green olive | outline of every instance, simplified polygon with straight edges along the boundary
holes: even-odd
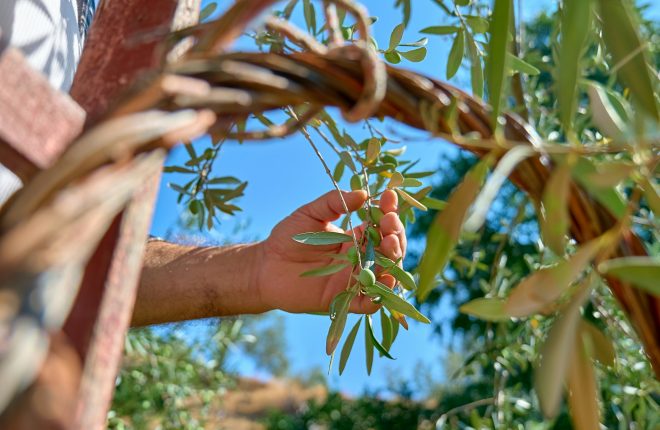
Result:
[[[370,286],[375,284],[376,280],[376,278],[374,274],[370,269],[366,268],[365,268],[361,270],[361,271],[358,278],[360,283],[365,286]]]

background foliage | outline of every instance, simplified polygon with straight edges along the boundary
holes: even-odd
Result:
[[[660,66],[658,23],[644,19],[646,7],[626,1],[569,2],[524,24],[518,21],[511,1],[434,1],[443,24],[422,29],[418,38],[408,36],[415,27],[409,12],[415,5],[409,0],[397,0],[393,6],[401,9],[403,21],[393,29],[387,46],[372,45],[392,64],[425,61],[427,43],[451,43],[445,78],[468,75],[472,93],[525,118],[546,142],[577,146],[621,144],[623,150],[614,155],[595,154],[590,161],[605,168],[601,177],[614,175],[619,179],[603,188],[615,189],[628,203],[644,192],[632,217],[633,228],[643,238],[650,255],[658,257],[658,223],[654,208],[657,148],[657,70]],[[552,419],[543,419],[534,373],[542,345],[559,314],[545,311],[526,318],[502,318],[491,310],[476,312],[465,307],[466,312],[456,312],[433,322],[440,336],[448,323],[459,347],[451,353],[446,382],[427,380],[422,384],[400,381],[390,384],[387,401],[372,394],[353,400],[332,392],[324,402],[312,402],[295,415],[273,412],[264,425],[274,429],[306,429],[314,425],[334,429],[375,428],[572,428],[569,410],[564,403]],[[109,426],[141,428],[159,423],[165,428],[199,428],[202,418],[186,414],[190,402],[210,403],[212,398],[232,385],[232,379],[223,369],[230,345],[242,345],[275,374],[286,374],[286,358],[274,358],[279,344],[256,342],[240,319],[215,322],[200,341],[177,338],[175,329],[134,331],[127,341],[126,364],[119,378]],[[509,182],[503,184],[483,226],[474,233],[463,233],[438,277],[420,307],[430,315],[444,303],[455,309],[481,298],[505,298],[526,275],[560,261],[552,236],[537,215],[539,208]],[[608,428],[654,429],[660,425],[660,388],[634,332],[609,290],[597,280],[582,313],[583,320],[610,339],[600,349],[615,354],[611,362],[596,351],[595,370],[597,375],[601,424]],[[187,204],[191,225],[211,227],[219,221],[215,211],[231,214],[240,209],[233,200],[244,193],[245,183],[234,177],[214,176],[212,165],[224,142],[216,141],[200,155],[189,146],[189,161],[183,166],[170,166],[169,171],[192,175],[189,183],[171,185]],[[323,129],[346,154],[332,172],[336,180],[368,158],[369,141],[357,143],[326,113],[310,125],[321,139]],[[439,210],[477,159],[461,154],[441,160],[431,193],[418,199]],[[626,55],[611,48],[607,27],[618,23],[608,8],[625,11],[644,44],[636,48],[647,57]],[[277,14],[287,19],[301,8],[306,28],[324,43],[323,21],[312,2],[292,0]],[[437,211],[420,212],[410,203],[402,216],[413,223],[408,231],[412,238],[424,239]],[[281,52],[297,50],[276,33],[260,31],[250,35],[260,49]],[[237,126],[238,131],[256,122],[268,126],[287,113],[275,113],[271,118],[259,115]],[[421,254],[413,252],[405,262],[407,269],[415,273]],[[509,50],[496,51],[509,32],[518,38]],[[381,148],[389,139],[377,126],[369,125]],[[348,40],[355,34],[354,22],[342,22],[342,32]],[[650,100],[638,87],[634,80],[651,82]],[[411,392],[424,392],[428,402],[411,401]],[[619,23],[621,40],[631,42],[624,23]],[[381,156],[378,163],[400,165],[398,160]],[[366,186],[358,179],[350,181],[356,188]],[[629,166],[622,176],[612,169]]]

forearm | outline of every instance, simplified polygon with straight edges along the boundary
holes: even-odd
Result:
[[[202,247],[177,245],[162,241],[150,241],[147,246],[143,268],[132,320],[132,326],[140,326],[218,316],[265,312],[269,309],[263,305],[254,281],[258,255],[258,244],[253,244],[222,247]]]

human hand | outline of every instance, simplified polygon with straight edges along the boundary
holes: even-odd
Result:
[[[261,302],[265,307],[293,312],[327,312],[331,302],[336,295],[347,288],[352,269],[348,267],[332,275],[320,277],[301,277],[300,273],[331,264],[333,261],[328,255],[347,251],[350,247],[354,246],[352,242],[334,245],[310,246],[296,242],[291,238],[296,234],[314,231],[345,232],[331,223],[346,212],[337,191],[331,191],[312,202],[298,209],[278,224],[272,231],[269,237],[258,245],[254,283]],[[406,247],[405,229],[397,214],[397,194],[391,190],[386,190],[381,196],[379,206],[383,213],[379,228],[382,238],[378,251],[392,260],[397,260],[405,255]],[[357,313],[372,313],[378,310],[379,305],[372,303],[369,297],[360,294],[351,303],[350,311]],[[366,192],[360,190],[342,193],[349,211],[355,211],[363,205],[367,198]],[[389,274],[380,275],[377,273],[379,281],[392,289],[397,281]],[[357,237],[361,236],[364,226],[360,226],[355,228]]]

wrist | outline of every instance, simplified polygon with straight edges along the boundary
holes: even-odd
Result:
[[[276,309],[268,298],[265,293],[262,268],[264,267],[265,255],[264,242],[257,242],[246,246],[249,254],[248,277],[247,290],[246,294],[250,296],[254,302],[254,306],[258,310],[254,313],[260,313],[270,311]]]

